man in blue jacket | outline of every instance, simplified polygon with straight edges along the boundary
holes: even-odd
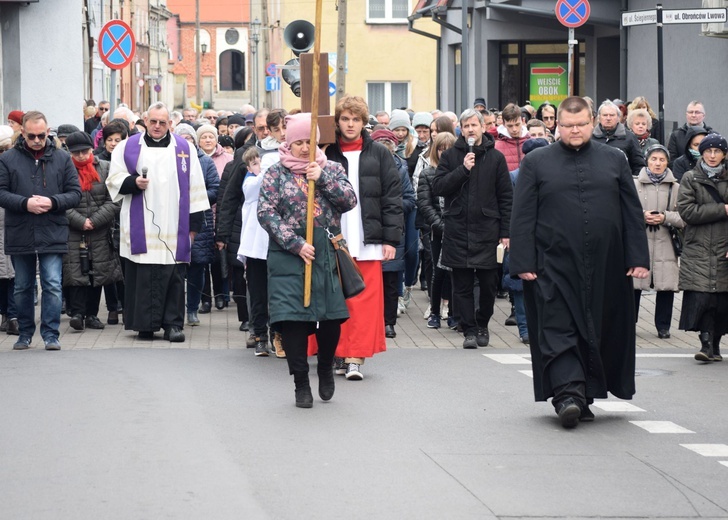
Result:
[[[11,255],[16,274],[14,294],[18,311],[19,337],[13,348],[18,351],[28,349],[36,329],[33,296],[36,273],[36,257],[39,266],[42,291],[41,306],[41,334],[47,350],[60,350],[59,331],[62,301],[62,257],[67,253],[68,223],[65,212],[79,204],[81,195],[77,172],[68,153],[56,148],[49,136],[47,120],[41,112],[31,111],[24,115],[21,133],[14,147],[0,156],[0,206],[6,209],[5,253]]]

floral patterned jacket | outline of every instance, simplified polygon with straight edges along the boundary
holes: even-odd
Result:
[[[297,182],[294,174],[279,162],[266,171],[260,189],[257,214],[260,225],[266,230],[271,238],[282,247],[296,256],[305,243],[305,238],[295,231],[305,228],[307,197],[305,176]],[[327,161],[316,184],[315,203],[316,207],[314,227],[340,227],[341,214],[353,209],[357,203],[356,193],[348,180],[343,166],[337,162]]]

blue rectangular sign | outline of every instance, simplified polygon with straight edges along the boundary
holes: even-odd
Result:
[[[281,83],[281,79],[276,76],[266,76],[265,89],[267,92],[280,90]]]

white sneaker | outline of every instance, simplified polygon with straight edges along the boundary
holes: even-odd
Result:
[[[423,315],[423,319],[428,320],[431,314],[431,305],[428,305],[428,306],[424,314]]]
[[[345,376],[347,380],[362,380],[364,376],[363,375],[360,370],[360,365],[356,363],[349,363],[347,367]]]
[[[397,315],[399,316],[407,312],[407,305],[403,302],[403,297],[399,297],[398,302]]]

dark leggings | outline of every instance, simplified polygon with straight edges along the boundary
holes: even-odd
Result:
[[[285,321],[274,324],[281,330],[283,344],[286,354],[290,374],[308,374],[309,367],[307,359],[308,339],[309,334],[315,334],[318,345],[318,371],[323,372],[331,370],[335,351],[339,341],[341,325],[340,320],[318,321],[318,329],[315,322],[303,322]]]

